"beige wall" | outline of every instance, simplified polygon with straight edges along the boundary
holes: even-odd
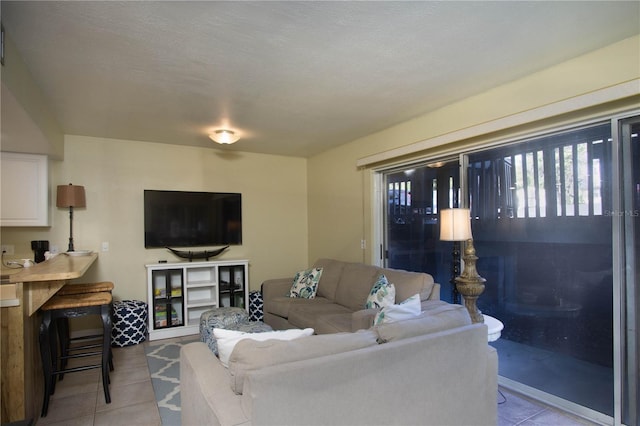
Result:
[[[326,256],[335,256],[348,260],[362,260],[368,263],[380,256],[372,245],[374,228],[371,217],[372,208],[372,168],[357,169],[356,162],[362,158],[496,120],[542,107],[640,78],[640,36],[636,36],[464,100],[412,120],[357,140],[309,159],[309,261]],[[640,102],[638,96],[616,103],[616,110],[640,107]],[[507,134],[532,128],[539,128],[560,120],[554,119],[506,131]],[[567,114],[566,120],[577,120],[595,112],[587,111]],[[414,157],[430,156],[430,151],[415,152]],[[360,241],[367,240],[366,250],[361,250]],[[607,105],[597,111],[615,107]],[[440,147],[430,150],[435,153]]]
[[[356,143],[352,143],[327,152],[311,159],[308,166],[309,182],[309,264],[313,263],[316,259],[324,257],[335,258],[347,261],[360,262],[366,261],[361,245],[361,240],[366,238],[363,219],[364,209],[362,194],[366,191],[363,185],[364,172],[355,168],[355,162],[361,151]]]
[[[261,282],[269,278],[292,276],[298,270],[306,266],[307,254],[307,195],[306,160],[298,158],[244,153],[125,140],[115,140],[74,136],[65,136],[65,162],[52,162],[52,194],[56,185],[71,183],[85,186],[88,207],[74,211],[74,248],[100,251],[102,242],[109,242],[110,251],[100,252],[97,264],[85,275],[84,280],[112,280],[116,283],[115,298],[146,300],[146,278],[144,265],[163,259],[174,261],[180,260],[165,249],[145,249],[143,227],[143,189],[153,189],[232,192],[243,193],[243,245],[231,247],[216,259],[250,259],[250,289],[259,289]],[[2,228],[2,244],[16,244],[16,251],[33,257],[28,243],[34,239],[45,239],[58,246],[61,251],[66,251],[69,231],[68,210],[54,208],[51,229]]]
[[[53,158],[61,159],[63,154],[63,134],[58,124],[44,101],[44,96],[33,82],[30,74],[16,50],[10,37],[5,32],[5,62],[1,69],[1,91],[0,102],[1,108],[0,119],[1,129],[0,147],[2,151],[10,151],[14,152],[46,154]]]

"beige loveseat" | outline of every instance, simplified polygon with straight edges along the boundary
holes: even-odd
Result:
[[[294,277],[268,280],[261,285],[264,303],[264,322],[276,329],[301,328],[314,328],[316,334],[343,332],[369,328],[372,324],[376,311],[372,309],[364,309],[367,297],[380,274],[384,274],[390,283],[394,284],[396,292],[395,303],[399,303],[416,294],[420,294],[421,301],[440,299],[440,287],[429,274],[390,269],[359,263],[353,263],[330,259],[320,259],[311,267],[323,269],[315,298],[311,299],[288,297]]]
[[[471,324],[466,308],[439,301],[425,303],[427,311],[412,319],[380,325],[353,333],[315,335],[290,341],[274,340],[258,341],[245,339],[238,342],[229,359],[229,367],[225,368],[204,342],[191,343],[182,348],[180,360],[182,419],[183,426],[198,425],[368,425],[495,425],[497,421],[497,353],[487,342],[487,327],[482,324]]]

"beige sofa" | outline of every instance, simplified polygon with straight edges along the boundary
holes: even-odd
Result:
[[[390,283],[394,284],[396,291],[395,303],[399,303],[419,292],[422,301],[440,299],[440,287],[429,274],[390,269],[359,263],[352,263],[329,259],[320,259],[311,267],[323,269],[316,295],[314,299],[290,298],[288,294],[293,282],[293,277],[268,280],[261,285],[264,303],[264,322],[276,329],[301,328],[314,328],[316,334],[322,334],[352,331],[369,328],[372,324],[376,311],[364,309],[367,297],[379,275],[384,274]]]
[[[465,308],[439,301],[426,302],[427,311],[413,319],[380,325],[353,333],[315,335],[288,341],[269,340],[261,342],[246,339],[238,342],[229,359],[229,368],[225,368],[203,342],[191,343],[182,348],[180,362],[182,417],[182,426],[199,425],[411,425],[495,425],[497,421],[497,353],[487,342],[487,327],[482,324],[472,324]]]

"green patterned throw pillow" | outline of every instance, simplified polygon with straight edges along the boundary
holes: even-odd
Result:
[[[380,274],[377,280],[374,284],[367,298],[365,305],[365,309],[372,309],[370,308],[380,309],[384,307],[395,303],[395,288],[394,284],[388,282],[388,280],[384,274]]]
[[[385,323],[391,323],[414,318],[420,315],[421,311],[420,294],[416,294],[396,305],[394,304],[383,307],[376,315],[374,321],[374,325],[379,325]]]
[[[289,297],[296,298],[302,298],[311,299],[315,298],[319,281],[322,274],[323,268],[313,268],[308,270],[300,271],[295,275],[291,289],[289,293]]]

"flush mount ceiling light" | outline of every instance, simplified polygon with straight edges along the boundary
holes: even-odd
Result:
[[[222,130],[217,130],[209,134],[210,138],[217,143],[222,144],[232,144],[237,142],[241,137],[231,130],[221,129]]]

